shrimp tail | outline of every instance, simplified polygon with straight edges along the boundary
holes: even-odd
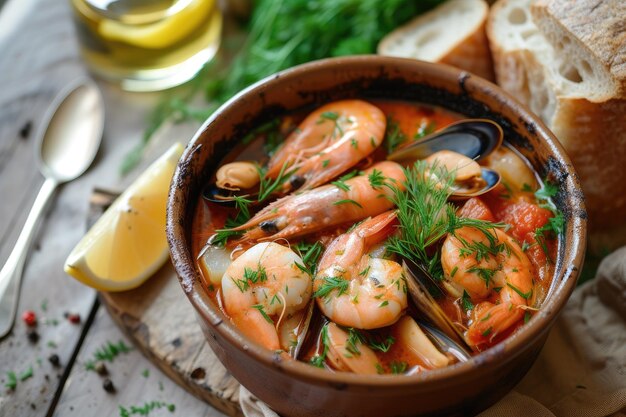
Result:
[[[253,309],[248,309],[240,313],[233,315],[231,320],[235,326],[245,334],[249,338],[258,342],[269,349],[274,350],[280,349],[280,343],[274,325],[264,318],[260,311]]]
[[[390,227],[395,226],[395,222],[397,218],[396,212],[394,209],[387,212],[366,220],[358,226],[355,230],[358,234],[360,236],[366,239],[367,243],[371,245],[380,242],[390,235]]]
[[[480,312],[466,333],[467,341],[473,346],[478,346],[487,344],[491,344],[493,340],[507,330],[511,328],[523,318],[524,312],[519,306],[511,303],[503,303],[495,305],[487,302],[482,304],[490,304],[491,307],[480,309]]]

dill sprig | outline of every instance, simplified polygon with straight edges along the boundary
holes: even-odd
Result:
[[[328,327],[328,323],[322,327],[321,334],[321,340],[323,347],[322,354],[317,354],[311,358],[309,363],[314,366],[321,368],[324,368],[324,363],[326,359],[329,348]]]
[[[98,349],[93,353],[93,360],[88,360],[85,364],[85,368],[88,370],[95,370],[95,363],[98,361],[105,361],[112,362],[119,354],[131,352],[132,348],[128,347],[121,339],[118,343],[113,343],[109,341]]]
[[[449,233],[453,234],[462,227],[471,227],[475,228],[484,234],[493,248],[489,251],[496,251],[497,240],[493,231],[496,228],[504,228],[505,224],[457,216],[455,207],[448,201],[455,174],[436,164],[428,166],[425,161],[417,161],[414,166],[404,169],[405,177],[405,192],[390,184],[386,184],[393,192],[392,200],[397,205],[397,216],[400,224],[401,236],[393,236],[389,239],[387,247],[389,251],[423,265],[432,277],[439,280],[443,280],[443,272],[440,260],[440,249],[433,250],[433,245],[441,240]]]
[[[340,296],[346,292],[349,286],[350,281],[344,279],[340,277],[331,277],[327,276],[322,278],[323,282],[319,287],[317,291],[313,295],[313,297],[321,298],[325,298],[329,296],[333,291],[337,291],[337,296]]]
[[[158,409],[165,408],[171,413],[175,412],[176,406],[172,403],[168,403],[160,401],[153,401],[147,402],[141,406],[134,406],[124,407],[120,405],[118,406],[119,410],[119,417],[129,417],[132,415],[136,415],[145,416],[149,415],[152,410]]]
[[[315,276],[317,265],[318,260],[322,253],[323,248],[320,242],[310,243],[302,241],[296,244],[294,248],[295,250],[300,256],[304,264],[296,263],[296,265],[299,269],[308,274],[312,277]]]

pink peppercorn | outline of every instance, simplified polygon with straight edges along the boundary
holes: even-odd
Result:
[[[37,320],[36,315],[33,310],[25,310],[22,315],[22,319],[28,327],[29,326],[34,326],[37,324]]]

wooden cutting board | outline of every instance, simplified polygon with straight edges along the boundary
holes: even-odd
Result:
[[[168,262],[149,280],[137,289],[116,293],[100,292],[99,297],[113,319],[148,359],[158,366],[164,373],[188,391],[228,415],[235,417],[243,416],[238,400],[239,396],[239,384],[221,364],[210,348],[196,320],[196,314],[179,285],[173,266]],[[118,193],[99,190],[95,190],[91,199],[88,223],[91,225],[114,200]]]

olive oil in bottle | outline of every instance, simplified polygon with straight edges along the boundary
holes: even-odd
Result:
[[[179,85],[194,76],[206,62],[213,57],[219,47],[222,25],[222,16],[215,0],[70,0],[75,13],[76,28],[83,56],[93,73],[106,79],[119,83],[123,89],[134,91],[155,91]]]

